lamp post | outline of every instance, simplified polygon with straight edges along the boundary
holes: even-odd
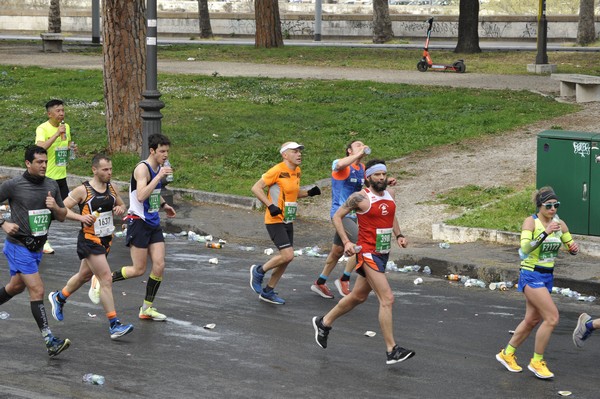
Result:
[[[148,137],[153,134],[157,133],[161,133],[161,120],[163,116],[160,111],[166,105],[159,99],[161,95],[157,88],[157,0],[147,0],[147,14],[146,63],[146,89],[142,94],[144,98],[140,103],[140,107],[143,109],[142,116],[142,144],[141,159],[145,159],[149,156],[148,141]]]
[[[538,21],[537,49],[536,64],[548,64],[547,47],[547,30],[548,26],[546,16],[546,0],[539,0]]]
[[[92,0],[92,44],[100,44],[100,0]]]
[[[315,0],[315,28],[314,41],[321,41],[322,35],[321,37],[322,29],[322,0]]]

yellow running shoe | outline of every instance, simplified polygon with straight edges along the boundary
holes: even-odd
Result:
[[[165,321],[167,318],[167,316],[158,312],[154,307],[151,307],[143,311],[143,307],[140,307],[139,317],[140,319],[158,321]]]
[[[532,358],[528,366],[528,369],[534,373],[536,377],[537,377],[541,379],[546,379],[553,378],[554,374],[548,369],[545,360],[535,361]]]
[[[94,274],[90,282],[90,287],[88,293],[88,295],[92,303],[97,304],[101,303],[100,302],[100,284],[98,280]]]
[[[496,355],[496,359],[503,365],[505,366],[508,371],[516,373],[522,371],[522,367],[519,366],[516,361],[517,359],[513,352],[513,354],[506,354],[504,353],[504,349],[501,349],[499,353]]]

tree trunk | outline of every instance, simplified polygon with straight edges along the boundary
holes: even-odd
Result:
[[[104,67],[103,69],[104,91],[109,152],[140,152],[142,141],[142,124],[140,103],[145,84],[146,58],[145,0],[102,0],[102,27]]]
[[[61,27],[60,4],[60,0],[51,0],[49,9],[48,28],[48,33],[61,33]]]
[[[199,21],[200,33],[200,37],[205,39],[208,38],[212,38],[213,34],[211,26],[209,9],[207,0],[198,0]]]
[[[254,0],[255,10],[256,31],[255,36],[255,47],[260,48],[283,47],[283,39],[281,29],[280,15],[277,0]]]
[[[579,17],[578,29],[577,36],[577,43],[580,45],[587,45],[595,41],[596,37],[594,21],[594,0],[580,0]]]
[[[392,40],[394,36],[392,28],[392,23],[390,18],[388,0],[373,0],[373,43],[384,43]]]
[[[456,53],[464,53],[469,54],[480,53],[481,51],[479,44],[478,27],[479,0],[460,0],[459,7],[458,38],[457,46],[454,51]]]

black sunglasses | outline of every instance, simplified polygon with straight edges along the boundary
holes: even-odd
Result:
[[[547,210],[551,210],[553,206],[556,209],[558,209],[560,205],[560,202],[556,202],[552,203],[548,203],[542,204]]]

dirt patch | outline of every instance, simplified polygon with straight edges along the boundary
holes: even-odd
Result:
[[[431,238],[431,225],[459,215],[448,211],[447,206],[425,204],[434,199],[436,195],[455,188],[472,184],[484,187],[506,186],[518,189],[535,182],[536,172],[536,140],[538,132],[558,126],[564,130],[600,132],[600,103],[585,103],[581,111],[569,115],[553,118],[523,127],[510,132],[482,139],[471,140],[448,146],[438,147],[389,162],[391,176],[402,176],[397,188],[398,215],[402,229],[410,236],[421,238]],[[313,198],[302,206],[302,215],[325,220],[329,219],[329,213],[322,210],[330,208],[331,193],[328,188],[323,191],[323,196]]]

